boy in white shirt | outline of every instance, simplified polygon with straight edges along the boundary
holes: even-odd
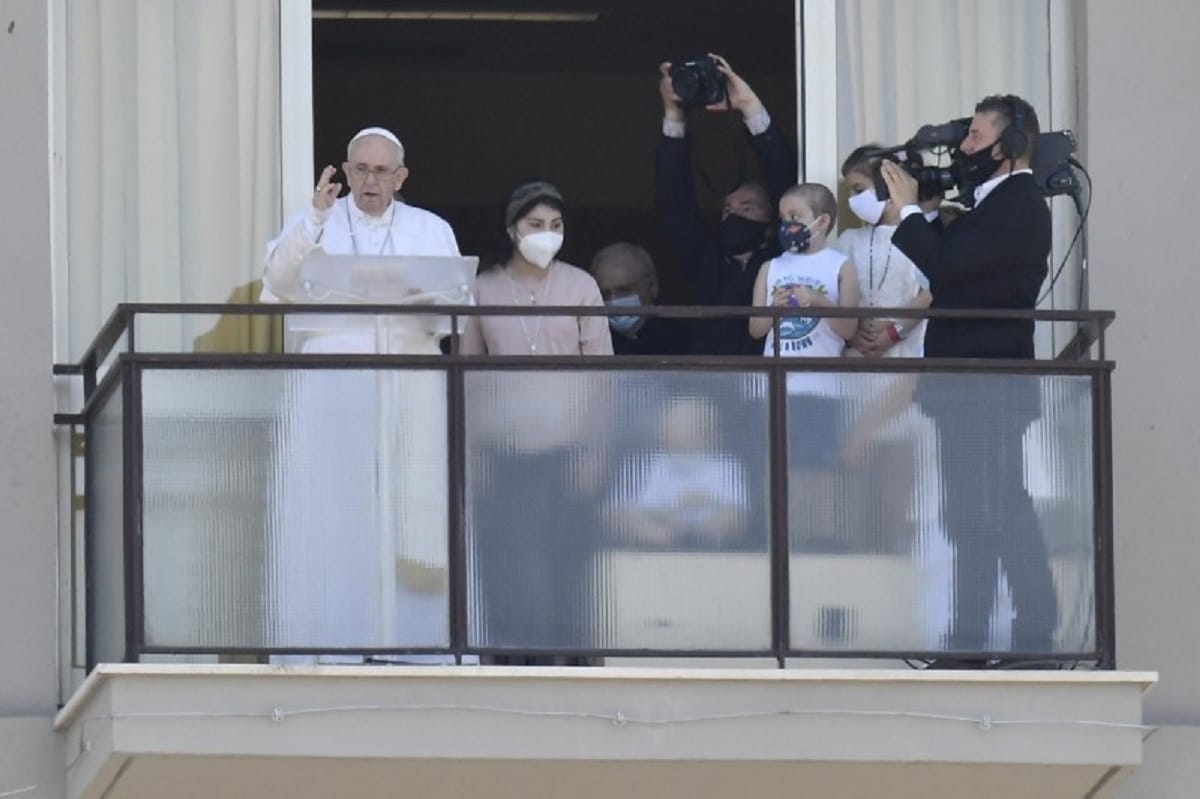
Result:
[[[788,374],[789,538],[797,549],[844,550],[847,536],[852,532],[844,517],[847,480],[841,458],[845,425],[845,405],[839,372],[797,371]],[[843,254],[826,247],[826,238],[836,223],[837,205],[833,193],[825,186],[809,183],[791,187],[780,199],[779,242],[784,253],[761,266],[754,290],[755,305],[803,308],[857,307],[859,300],[859,282],[854,266]],[[749,332],[755,338],[765,338],[764,355],[786,357],[839,357],[858,330],[857,317],[783,317],[778,324],[778,344],[770,317],[750,317]]]
[[[828,188],[819,184],[798,184],[785,192],[780,201],[781,220],[778,236],[783,253],[760,267],[753,293],[755,305],[793,307],[856,307],[859,302],[859,282],[853,265],[843,254],[826,249],[826,240],[836,221],[837,201]],[[782,356],[833,357],[841,355],[847,341],[855,335],[859,324],[855,318],[797,318],[781,319],[779,351]],[[767,336],[763,354],[773,355],[775,346],[771,317],[751,317],[748,330],[755,339]]]

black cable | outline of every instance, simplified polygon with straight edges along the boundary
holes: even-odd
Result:
[[[1088,242],[1086,236],[1082,239],[1081,264],[1081,269],[1078,290],[1076,309],[1084,309],[1085,292],[1088,288],[1089,275],[1088,272],[1089,267],[1088,260]],[[1091,182],[1090,175],[1087,175],[1088,181],[1088,207],[1090,210],[1091,196]],[[1084,171],[1086,176],[1086,171],[1080,164],[1080,169]]]
[[[1092,202],[1092,180],[1086,168],[1078,161],[1071,159],[1070,163],[1082,173],[1087,181],[1087,201],[1081,213],[1079,223],[1066,252],[1060,264],[1054,273],[1049,284],[1037,301],[1035,307],[1039,306],[1051,293],[1069,259],[1070,255],[1083,232],[1090,210]]]

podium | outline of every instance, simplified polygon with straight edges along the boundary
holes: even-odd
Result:
[[[471,304],[478,258],[455,256],[369,256],[331,255],[317,249],[308,255],[301,264],[296,301],[303,304],[454,305]],[[438,339],[451,333],[449,317],[433,315],[288,314],[285,325],[285,350],[289,352],[336,352],[410,354],[435,354],[439,352]]]
[[[430,357],[428,366],[326,366],[293,370],[285,397],[276,494],[282,520],[274,553],[276,635],[280,646],[293,649],[337,648],[349,652],[383,648],[433,648],[449,646],[447,379],[439,357]],[[303,261],[296,300],[300,303],[329,304],[449,305],[472,304],[476,257],[332,256],[317,251]],[[405,315],[399,308],[396,314],[289,314],[285,327],[285,349],[295,353],[440,355],[438,340],[450,332],[450,318],[438,314]]]

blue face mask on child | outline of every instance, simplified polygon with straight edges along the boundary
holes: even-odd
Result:
[[[798,254],[806,252],[810,247],[814,232],[811,226],[802,223],[782,220],[779,227],[778,238],[781,248],[784,252]]]

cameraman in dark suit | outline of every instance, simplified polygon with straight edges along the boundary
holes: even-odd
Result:
[[[710,56],[725,83],[728,101],[707,107],[713,111],[735,110],[741,113],[753,148],[759,159],[766,184],[745,181],[724,197],[720,227],[715,231],[705,224],[696,203],[692,170],[692,147],[686,131],[686,112],[673,88],[669,63],[661,64],[660,91],[664,106],[663,134],[656,153],[656,206],[673,249],[693,287],[696,305],[752,306],[754,281],[762,263],[778,255],[776,207],[783,192],[796,183],[798,170],[795,150],[774,124],[756,93],[720,56]],[[749,336],[745,318],[698,320],[693,337],[694,352],[704,354],[761,354],[762,344]]]
[[[986,651],[999,565],[1007,576],[1015,610],[1012,649],[1021,655],[1051,654],[1057,618],[1057,601],[1041,527],[1024,481],[1023,434],[1040,412],[1040,394],[1033,378],[936,375],[924,380],[917,399],[938,426],[946,531],[955,548],[954,615],[947,648],[965,653]],[[974,187],[974,208],[946,226],[927,223],[918,206],[918,184],[900,165],[884,161],[881,174],[903,218],[892,240],[929,278],[934,308],[1033,309],[1046,274],[1051,242],[1051,214],[1029,167],[1039,129],[1035,110],[1019,96],[991,96],[979,102],[956,159],[960,180]],[[926,357],[1030,359],[1034,357],[1033,320],[931,319],[925,341]],[[967,661],[938,661],[934,665],[969,666]]]

